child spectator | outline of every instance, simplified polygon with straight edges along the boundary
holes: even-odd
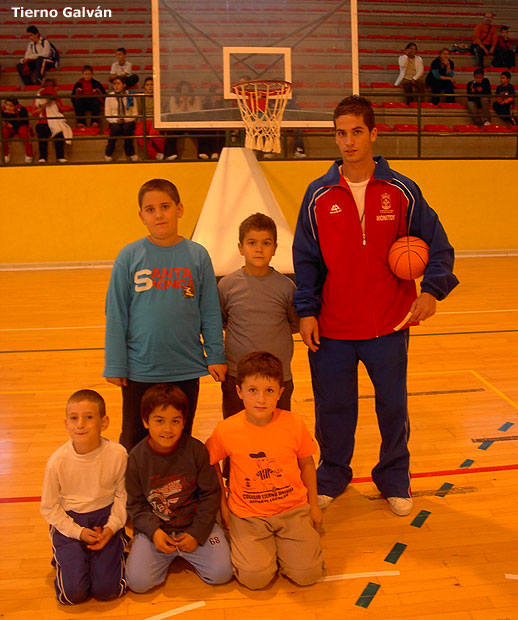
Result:
[[[207,251],[200,245],[178,235],[178,221],[184,212],[177,187],[165,179],[154,179],[147,182],[139,189],[138,200],[140,208],[139,217],[149,232],[149,236],[123,248],[114,264],[106,301],[106,313],[105,376],[109,382],[122,388],[123,405],[121,443],[129,450],[147,435],[140,416],[140,401],[146,389],[157,383],[174,383],[184,391],[189,401],[189,411],[185,423],[185,432],[190,435],[197,402],[200,376],[210,374],[217,382],[225,378],[226,367],[223,345],[221,314],[213,268]]]
[[[78,82],[73,87],[71,100],[74,107],[77,119],[77,127],[85,127],[87,123],[86,113],[91,113],[91,118],[90,122],[92,127],[99,127],[101,111],[106,92],[103,85],[93,78],[93,68],[89,65],[84,65],[82,76]]]
[[[133,448],[129,456],[126,483],[128,494],[128,512],[134,526],[135,536],[126,565],[126,576],[129,588],[136,592],[144,592],[165,581],[170,564],[179,556],[191,564],[201,579],[211,584],[225,583],[233,577],[228,544],[221,528],[215,521],[220,504],[221,491],[216,472],[210,465],[207,450],[201,442],[182,432],[188,416],[189,402],[181,389],[175,385],[159,384],[148,389],[142,398],[141,407],[142,420],[150,434]]]
[[[22,81],[26,85],[37,84],[41,84],[45,73],[49,69],[56,68],[58,61],[57,50],[51,45],[49,41],[41,36],[36,26],[32,25],[27,27],[26,31],[29,35],[30,40],[24,57],[17,66],[18,72]]]
[[[123,77],[115,77],[113,80],[113,90],[105,100],[105,115],[109,125],[110,136],[105,151],[105,161],[112,161],[112,157],[115,147],[117,139],[122,136],[124,143],[124,151],[127,157],[133,161],[137,161],[138,157],[135,152],[133,141],[136,119],[138,113],[136,104],[133,96],[129,95],[126,89],[126,79]]]
[[[508,71],[503,71],[500,76],[500,85],[497,86],[495,94],[496,94],[496,101],[493,102],[493,109],[498,116],[505,122],[515,126],[517,122],[511,111],[514,106],[515,91],[514,86],[510,83],[511,77],[511,73]]]
[[[423,61],[421,56],[417,55],[417,46],[414,42],[410,42],[406,46],[403,54],[400,56],[398,61],[400,69],[399,75],[395,82],[395,86],[401,85],[406,95],[406,102],[409,103],[416,100],[414,93],[423,95],[425,91],[425,82],[423,77],[424,69]],[[425,100],[421,97],[421,101]]]
[[[474,123],[479,126],[490,124],[490,107],[489,107],[491,92],[491,86],[489,80],[484,77],[484,70],[480,68],[476,68],[473,74],[474,79],[467,84],[467,106],[473,118]]]
[[[119,76],[127,78],[132,74],[132,63],[126,59],[127,52],[125,48],[119,47],[116,51],[116,59],[114,63],[112,63],[110,71],[110,80],[112,81],[115,77]]]
[[[119,444],[102,437],[101,433],[108,427],[109,422],[103,398],[93,390],[86,389],[75,392],[67,401],[65,425],[71,439],[52,454],[46,466],[41,501],[41,513],[50,525],[50,535],[54,554],[52,563],[56,570],[55,588],[58,601],[63,604],[75,604],[84,601],[91,595],[100,600],[109,600],[123,595],[126,589],[126,583],[123,577],[125,537],[126,505],[125,475],[127,459],[126,450]]]
[[[12,138],[18,135],[23,142],[25,150],[25,162],[30,164],[33,160],[33,149],[30,138],[31,134],[30,129],[27,109],[19,103],[15,97],[7,97],[1,110],[2,122],[3,147],[4,159],[7,164],[10,160],[10,151],[8,139]]]
[[[454,65],[453,61],[449,59],[449,52],[448,48],[443,48],[439,51],[439,55],[432,61],[430,69],[426,79],[426,83],[431,89],[433,94],[437,95],[443,92],[452,96],[454,92]],[[435,106],[440,102],[440,96],[432,96],[431,101]],[[455,97],[449,96],[445,98],[447,102],[455,102]]]
[[[495,48],[492,64],[495,67],[505,67],[509,70],[515,66],[515,54],[512,48],[512,43],[509,37],[509,26],[501,26],[500,31]]]
[[[140,148],[144,150],[145,143],[143,138],[144,130],[144,112],[145,114],[145,127],[147,152],[146,154],[148,159],[163,160],[165,156],[169,160],[173,160],[177,158],[176,143],[176,139],[172,137],[162,135],[153,125],[154,117],[153,77],[147,77],[144,82],[144,97],[138,97],[138,107],[140,119],[137,124],[136,128],[137,140]]]
[[[222,516],[229,519],[232,562],[237,579],[248,588],[257,589],[265,587],[276,576],[278,564],[281,573],[300,585],[310,585],[319,580],[325,571],[319,534],[316,530],[323,517],[317,502],[316,473],[312,455],[316,452],[316,446],[300,417],[293,413],[275,408],[283,390],[284,376],[280,360],[268,352],[253,352],[239,361],[237,381],[239,395],[243,399],[244,411],[218,423],[207,443],[211,463],[215,465],[226,456],[230,457],[230,491],[228,503],[229,514],[222,503]]]
[[[277,249],[277,229],[273,218],[257,212],[245,219],[239,226],[239,252],[244,258],[244,266],[219,280],[218,288],[225,332],[225,351],[229,368],[225,380],[222,384],[223,404],[223,418],[230,417],[243,409],[243,403],[236,390],[237,364],[243,356],[257,350],[267,350],[281,359],[284,371],[282,396],[278,404],[279,409],[290,410],[293,383],[290,365],[293,354],[293,344],[292,333],[298,332],[298,317],[293,309],[292,302],[295,285],[289,278],[274,270],[269,264]]]
[[[36,99],[33,106],[32,113],[39,118],[36,128],[36,132],[38,137],[39,155],[39,163],[46,163],[48,155],[48,143],[51,139],[55,147],[56,161],[60,163],[66,163],[64,151],[65,145],[65,141],[70,145],[73,133],[71,128],[64,120],[63,112],[67,112],[72,108],[69,106],[65,106],[57,94],[55,79],[48,78],[43,81],[43,88],[38,91]]]

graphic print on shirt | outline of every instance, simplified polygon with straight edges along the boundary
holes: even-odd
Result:
[[[266,453],[262,451],[257,453],[250,453],[249,456],[252,461],[252,465],[251,474],[250,478],[245,478],[245,485],[242,490],[243,498],[248,502],[252,504],[257,503],[265,503],[274,502],[284,498],[294,491],[293,487],[283,476],[282,468],[277,465],[275,459],[267,457]]]
[[[175,512],[175,508],[178,503],[183,503],[185,496],[190,496],[190,486],[187,480],[183,477],[172,476],[160,479],[160,485],[150,489],[148,496],[148,500],[153,509],[153,513],[161,519],[166,522],[170,521]]]
[[[191,272],[189,268],[185,267],[176,267],[172,268],[165,268],[141,269],[135,272],[134,279],[134,290],[137,292],[143,292],[152,289],[166,290],[170,288],[177,289],[182,289],[184,297],[192,299],[195,295],[195,290]]]

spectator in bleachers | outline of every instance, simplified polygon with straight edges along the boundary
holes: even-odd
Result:
[[[417,100],[413,93],[424,94],[425,90],[425,81],[423,76],[424,70],[424,64],[421,56],[417,55],[417,46],[414,42],[410,42],[406,46],[403,54],[399,57],[398,61],[400,69],[399,75],[395,83],[395,87],[401,84],[406,96],[406,102],[409,103]]]
[[[505,26],[501,26],[500,31],[495,48],[492,64],[495,67],[503,67],[510,69],[515,66],[515,54],[512,48],[512,43],[509,37],[509,27],[504,25]]]
[[[39,163],[46,163],[48,156],[48,144],[50,139],[53,142],[56,156],[56,161],[60,163],[66,163],[65,153],[64,155],[65,141],[71,144],[72,136],[72,130],[69,125],[65,122],[63,112],[67,112],[71,108],[64,105],[61,100],[57,95],[56,86],[56,80],[50,78],[46,78],[43,83],[42,87],[38,92],[33,106],[32,113],[39,118],[38,122],[35,129],[38,137],[39,155]]]
[[[103,97],[106,93],[103,85],[93,78],[93,68],[89,65],[84,65],[82,76],[78,82],[73,87],[71,100],[74,107],[77,119],[77,127],[83,127],[87,126],[87,113],[91,113],[90,124],[93,127],[98,127],[100,122],[100,118],[103,101]],[[93,96],[98,94],[98,97]]]
[[[222,149],[225,144],[225,131],[208,131],[206,132],[199,132],[198,145],[198,156],[202,159],[208,159],[209,157],[214,160],[218,159]],[[207,110],[211,110],[223,108],[226,105],[222,95],[222,88],[220,84],[212,84],[209,88],[209,92],[202,102],[202,109]]]
[[[142,150],[144,150],[144,113],[145,115],[145,126],[147,151],[146,155],[148,159],[153,159],[159,161],[164,159],[173,160],[177,158],[176,141],[174,137],[166,136],[154,127],[154,109],[153,86],[153,77],[147,77],[144,82],[144,92],[146,96],[137,98],[139,117],[136,127],[137,142]]]
[[[27,109],[19,103],[17,99],[11,96],[5,99],[4,104],[1,110],[2,123],[3,147],[4,159],[7,164],[10,160],[10,152],[9,143],[5,141],[18,135],[23,142],[25,150],[25,162],[30,164],[33,160],[33,149],[30,137],[31,135]]]
[[[503,71],[500,76],[500,84],[496,90],[496,101],[493,102],[493,109],[498,116],[505,122],[513,126],[517,126],[517,120],[512,114],[512,109],[514,106],[515,91],[514,86],[510,83],[511,77],[511,73],[508,71]]]
[[[20,77],[25,85],[37,84],[41,84],[46,71],[55,67],[57,63],[57,51],[51,44],[49,40],[41,36],[36,26],[30,25],[26,31],[29,35],[30,42],[28,43],[26,52],[24,58],[18,63],[17,68]]]
[[[448,48],[443,48],[439,50],[439,55],[432,61],[430,69],[426,79],[426,83],[431,89],[434,95],[430,101],[436,106],[440,100],[439,94],[443,93],[447,93],[446,102],[454,102],[455,98],[453,97],[454,89],[454,65],[453,61],[449,59],[449,52]]]
[[[110,82],[116,77],[119,76],[126,78],[126,86],[129,90],[137,85],[139,79],[137,75],[133,73],[132,64],[127,58],[127,52],[125,48],[119,47],[116,51],[116,61],[111,65],[110,74]]]
[[[178,82],[176,89],[176,94],[170,97],[170,103],[169,107],[171,113],[187,112],[201,110],[201,103],[199,97],[193,94],[193,88],[191,84],[184,80]]]
[[[489,80],[484,75],[484,70],[478,67],[473,74],[474,79],[467,84],[467,106],[473,118],[474,123],[478,126],[486,125],[490,125],[490,107],[491,85]]]
[[[135,98],[128,93],[126,89],[126,80],[123,76],[118,76],[113,79],[113,90],[105,100],[105,115],[109,125],[110,138],[105,149],[105,161],[112,161],[112,156],[115,148],[116,142],[119,137],[123,137],[125,154],[131,161],[137,161],[138,157],[135,152],[133,141],[136,119],[138,113]]]
[[[477,64],[480,68],[484,68],[484,57],[493,54],[497,43],[498,35],[496,27],[492,23],[495,14],[491,12],[487,12],[484,17],[484,21],[477,25],[474,30],[473,37],[473,42],[470,48],[470,52],[474,55]]]

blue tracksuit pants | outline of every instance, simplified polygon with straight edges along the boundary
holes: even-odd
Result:
[[[309,352],[309,358],[315,402],[316,425],[315,434],[320,447],[320,461],[317,471],[318,493],[334,497],[343,492],[353,477],[350,465],[354,448],[354,439],[358,415],[358,361],[364,363],[375,390],[375,407],[382,441],[379,456],[379,461],[372,471],[373,481],[385,497],[410,497],[409,453],[408,448],[409,428],[407,404],[407,365],[408,329],[373,339],[363,340],[340,340],[320,338],[321,343],[318,352]]]

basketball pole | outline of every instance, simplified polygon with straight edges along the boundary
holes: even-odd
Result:
[[[350,0],[351,33],[352,79],[352,91],[353,95],[360,95],[359,82],[359,56],[358,33],[358,15],[357,0]]]

